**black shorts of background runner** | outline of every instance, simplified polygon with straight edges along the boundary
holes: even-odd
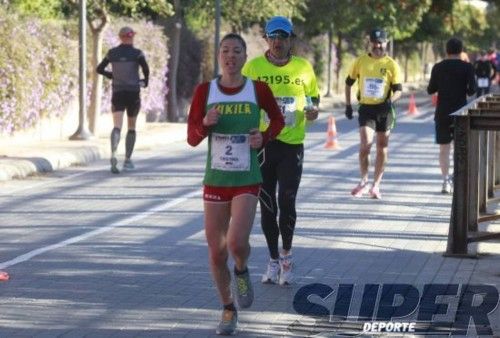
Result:
[[[261,224],[268,243],[271,258],[275,259],[279,258],[278,242],[280,232],[282,238],[284,250],[291,250],[293,236],[296,220],[296,214],[295,201],[302,174],[304,148],[302,143],[297,145],[284,143],[278,140],[275,140],[268,143],[259,156],[263,181],[259,197],[261,210]],[[279,187],[278,196],[278,201],[276,201],[276,190],[277,186]],[[277,224],[276,220],[278,212],[277,202],[279,206],[279,219]]]
[[[141,103],[140,96],[140,92],[132,91],[120,91],[116,92],[113,92],[112,97],[112,112],[126,111],[128,117],[136,117],[140,111]]]
[[[379,105],[359,105],[359,112],[358,121],[360,127],[366,126],[378,132],[384,132],[388,131],[392,129],[394,125],[395,119],[392,109],[389,104],[384,103]]]
[[[453,118],[444,118],[446,119],[440,118],[442,119],[436,119],[435,122],[435,138],[437,144],[449,144],[453,139],[454,132],[453,123]]]

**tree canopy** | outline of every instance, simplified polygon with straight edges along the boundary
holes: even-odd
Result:
[[[262,22],[274,15],[281,15],[289,17],[302,18],[302,14],[307,8],[303,0],[256,0],[252,1],[242,0],[220,0],[221,4],[221,16],[223,21],[230,27],[233,32],[240,32],[249,27],[253,24]],[[203,30],[213,25],[215,14],[215,8],[214,1],[190,0],[183,0],[181,3],[187,21],[191,28],[196,31]]]

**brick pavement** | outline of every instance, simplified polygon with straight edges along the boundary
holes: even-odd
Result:
[[[298,314],[292,303],[298,290],[314,283],[337,289],[340,284],[355,284],[350,313],[355,317],[361,306],[361,289],[368,284],[410,284],[421,292],[424,284],[488,284],[500,289],[500,247],[497,242],[481,243],[475,249],[481,254],[477,260],[443,257],[446,245],[451,197],[439,194],[440,181],[437,165],[437,150],[433,142],[432,114],[426,98],[416,99],[420,114],[413,118],[401,114],[390,144],[390,157],[382,188],[383,201],[350,198],[348,193],[357,181],[357,133],[352,121],[347,121],[336,111],[340,151],[324,150],[326,117],[312,126],[307,140],[304,173],[298,201],[298,222],[294,244],[297,267],[297,284],[289,288],[259,284],[267,255],[261,232],[257,225],[252,235],[253,250],[250,267],[257,298],[252,308],[240,312],[240,337],[315,336],[331,336],[350,331],[335,324],[315,321],[314,317]],[[134,264],[138,270],[134,273],[120,269],[85,279],[79,278],[79,274],[92,268],[93,260],[102,264],[118,264],[124,257],[119,249],[98,251],[83,245],[78,247],[80,254],[89,259],[75,262],[61,277],[39,274],[33,289],[30,284],[33,280],[17,282],[13,280],[1,284],[0,337],[211,337],[219,315],[218,304],[206,265],[206,251],[203,234],[199,232],[200,205],[197,199],[168,210],[191,220],[175,231],[158,238],[135,229],[132,249],[142,253],[141,237],[150,238],[148,262],[139,256],[127,258],[122,264]],[[117,241],[131,241],[125,230],[100,237],[98,242],[113,244]],[[335,303],[335,292],[328,297],[312,296],[311,301],[331,310]],[[494,336],[500,336],[500,311],[498,307],[489,317]],[[15,267],[17,275],[37,269],[37,264],[28,262]],[[458,298],[450,296],[450,312],[442,319],[450,319],[457,307]],[[158,133],[150,132],[149,137],[162,141],[165,131],[158,129]],[[106,156],[107,143],[105,139],[100,150],[90,152]],[[62,249],[63,256],[72,257],[75,248]],[[52,142],[46,149],[58,154],[59,150]],[[498,229],[498,224],[482,224],[483,228]],[[324,100],[326,109],[335,102]],[[20,318],[23,312],[30,314],[31,318]],[[39,155],[44,152],[33,147],[32,151]],[[59,290],[55,298],[48,297],[55,290]],[[162,241],[163,245],[156,250],[155,244]],[[360,323],[346,323],[358,328]],[[30,297],[28,302],[23,302],[23,297]],[[51,313],[49,319],[43,312]],[[66,142],[61,149],[68,149]]]

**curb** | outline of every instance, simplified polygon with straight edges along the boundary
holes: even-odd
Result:
[[[76,165],[85,165],[90,163],[110,156],[109,138],[100,138],[83,141],[75,141],[65,140],[41,142],[35,140],[29,144],[24,144],[21,146],[12,145],[7,149],[1,149],[4,154],[0,155],[0,181],[5,181],[13,179],[18,179],[41,173],[46,173],[51,172]],[[135,149],[144,149],[156,145],[162,145],[185,140],[187,132],[187,125],[184,123],[153,123],[139,132]],[[117,153],[121,155],[125,152],[122,149]]]

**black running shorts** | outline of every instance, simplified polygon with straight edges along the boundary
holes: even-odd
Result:
[[[435,120],[435,139],[437,144],[449,144],[453,140],[454,130],[453,125],[453,121],[452,117],[447,119],[443,119]]]
[[[369,105],[360,105],[358,113],[359,113],[358,120],[360,127],[366,126],[378,132],[385,132],[390,130],[394,127],[395,121],[395,113],[393,108],[391,106],[390,110],[383,111],[377,108],[381,105],[373,105],[376,107],[372,107]]]
[[[127,116],[131,117],[135,117],[139,114],[141,104],[140,95],[140,91],[120,91],[112,93],[112,112],[120,112],[126,110]]]

